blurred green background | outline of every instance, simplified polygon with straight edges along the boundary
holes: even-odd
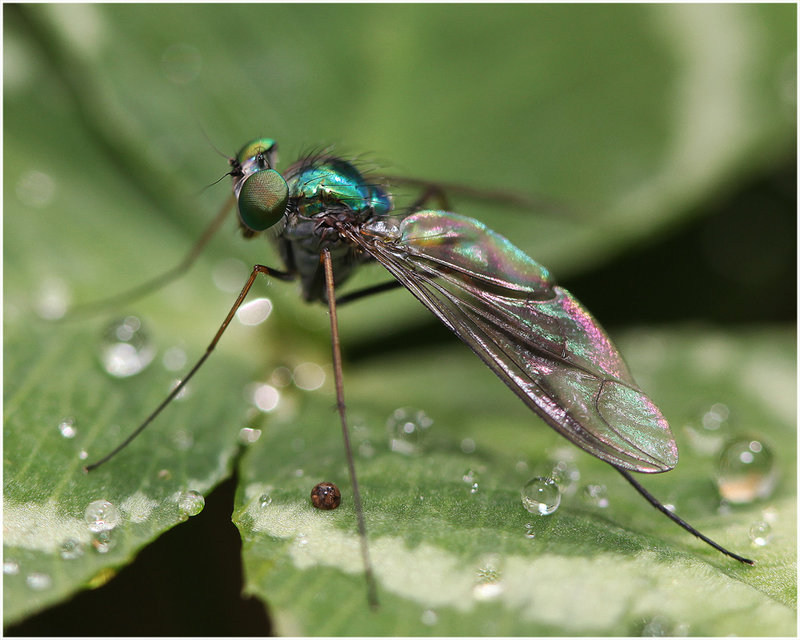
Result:
[[[789,5],[4,5],[4,471],[5,555],[21,567],[4,578],[5,630],[11,634],[125,633],[170,635],[327,634],[633,635],[661,626],[668,634],[792,633],[796,604],[794,519],[796,252],[796,8]],[[302,152],[328,145],[390,173],[533,195],[543,202],[533,211],[453,196],[454,209],[482,220],[548,267],[617,338],[638,379],[669,416],[683,456],[677,471],[645,482],[693,523],[738,551],[762,554],[750,573],[703,548],[619,484],[607,466],[578,453],[583,480],[608,484],[613,507],[593,512],[573,496],[537,534],[538,548],[525,543],[522,527],[531,517],[518,507],[519,461],[532,470],[565,443],[541,424],[408,295],[398,292],[341,309],[350,418],[366,432],[376,453],[359,461],[371,535],[397,555],[432,544],[466,572],[498,554],[552,562],[548,590],[566,595],[593,576],[619,585],[583,595],[582,613],[562,604],[538,611],[543,594],[524,581],[495,601],[455,604],[411,596],[388,577],[379,583],[385,605],[378,615],[366,613],[357,563],[351,572],[290,561],[289,541],[261,534],[250,512],[257,487],[272,486],[275,508],[306,509],[297,496],[323,468],[336,477],[342,464],[329,384],[316,394],[288,390],[284,414],[253,418],[237,389],[283,365],[329,361],[325,310],[301,304],[292,285],[260,284],[276,307],[266,329],[232,328],[192,392],[111,466],[86,479],[77,452],[105,452],[162,398],[176,374],[162,369],[112,381],[93,356],[106,318],[53,324],[42,316],[131,287],[178,263],[228,194],[223,157],[260,134],[279,140],[283,168]],[[780,454],[775,543],[763,550],[748,548],[747,528],[770,503],[758,503],[718,518],[713,459],[692,452],[684,428],[718,400],[732,406],[731,433],[756,432]],[[123,310],[142,316],[160,350],[177,345],[196,358],[224,316],[233,296],[211,285],[211,274],[226,258],[276,265],[276,255],[263,240],[242,241],[229,220],[189,275]],[[122,502],[134,495],[154,501],[153,518],[135,524],[130,507],[109,554],[96,554],[87,540],[83,557],[66,561],[57,553],[65,531],[93,498]],[[421,405],[436,420],[437,438],[426,456],[398,460],[380,439],[385,417],[401,404]],[[187,487],[207,495],[204,512],[166,534],[182,517],[163,505]],[[245,424],[265,433],[241,458],[236,434]],[[466,469],[481,469],[481,491],[472,500],[460,476]],[[67,443],[55,428],[66,415],[74,418],[79,434]],[[353,540],[353,515],[343,507],[332,521]],[[708,605],[710,586],[735,592],[728,605]],[[677,583],[685,593],[667,614],[658,608]],[[352,288],[386,279],[375,267],[357,276]],[[194,447],[176,450],[174,434],[193,433]],[[31,572],[51,577],[47,589],[30,588]],[[663,564],[655,568],[646,550],[656,544]],[[474,454],[458,446],[464,437],[476,442]],[[458,571],[448,571],[441,590],[451,588]],[[423,512],[409,505],[425,498]]]

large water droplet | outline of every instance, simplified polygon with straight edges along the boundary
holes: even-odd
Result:
[[[26,583],[31,589],[39,591],[47,589],[52,586],[52,579],[49,575],[44,573],[35,572],[30,574],[26,578]]]
[[[390,447],[392,451],[408,455],[419,452],[424,446],[427,433],[434,421],[422,410],[409,407],[402,407],[395,410],[387,421],[386,427],[390,437]]]
[[[178,507],[181,514],[187,517],[198,515],[203,510],[205,503],[204,497],[198,492],[193,490],[190,490],[183,493],[178,500]]]
[[[115,528],[121,521],[121,516],[119,511],[116,506],[104,499],[100,499],[92,502],[88,505],[85,511],[85,521],[89,529],[94,532],[98,532],[109,531]]]
[[[77,430],[74,425],[74,419],[70,417],[64,419],[58,424],[58,429],[61,435],[65,438],[69,439],[74,438],[77,434]]]
[[[771,541],[772,535],[772,528],[770,524],[764,521],[758,521],[752,525],[749,531],[749,535],[750,539],[755,546],[766,546]]]
[[[534,514],[543,515],[549,515],[553,513],[558,509],[561,499],[561,493],[555,481],[551,478],[537,477],[531,479],[526,483],[521,492],[522,503],[526,510]]]
[[[720,495],[731,503],[742,504],[769,497],[775,488],[777,476],[772,452],[761,442],[754,438],[740,438],[729,443],[723,450],[720,456],[717,482]]]
[[[101,362],[105,370],[114,377],[127,377],[137,374],[149,365],[155,354],[155,349],[150,340],[139,319],[134,316],[128,316],[123,319],[114,321],[107,326],[103,333],[99,354]]]

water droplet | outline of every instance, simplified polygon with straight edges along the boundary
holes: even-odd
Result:
[[[19,564],[15,560],[5,559],[3,562],[3,575],[14,575],[18,574],[20,569]]]
[[[488,561],[476,571],[477,583],[473,589],[473,596],[478,600],[489,600],[497,597],[503,592],[504,587],[501,581],[502,575],[495,562]]]
[[[194,445],[194,439],[192,433],[183,429],[179,429],[171,435],[171,439],[176,448],[181,451],[187,451]]]
[[[84,553],[84,549],[82,544],[80,541],[73,539],[68,539],[63,542],[60,548],[60,554],[63,559],[69,560],[81,557]]]
[[[100,499],[92,502],[88,505],[85,511],[85,521],[89,529],[94,532],[111,531],[121,522],[121,516],[119,511],[116,506],[104,499]]]
[[[46,320],[56,320],[62,318],[65,314],[69,305],[71,296],[67,284],[57,277],[49,276],[40,285],[34,304],[34,309],[38,316]]]
[[[474,483],[477,478],[477,473],[474,469],[470,468],[462,475],[462,480],[467,483]]]
[[[326,377],[324,369],[318,364],[311,362],[306,362],[300,364],[293,369],[293,377],[294,383],[298,388],[309,391],[315,390],[319,388],[324,384]]]
[[[292,383],[292,372],[288,367],[280,366],[274,369],[270,375],[270,383],[277,387],[285,387]]]
[[[265,508],[271,504],[272,502],[272,497],[268,494],[261,494],[259,498],[259,505],[261,508]]]
[[[298,533],[295,538],[295,544],[297,547],[302,549],[308,545],[308,541],[304,533]]]
[[[193,490],[190,490],[183,493],[178,500],[178,508],[182,515],[188,517],[197,515],[203,510],[205,503],[204,497],[198,492]]]
[[[99,354],[101,362],[105,370],[114,377],[127,377],[137,374],[149,365],[155,354],[155,349],[150,340],[139,319],[134,316],[128,316],[123,319],[114,321],[107,326],[103,333]]]
[[[402,407],[395,410],[387,421],[386,427],[390,437],[390,447],[392,451],[408,455],[416,453],[423,448],[427,433],[434,421],[422,410],[409,407]]]
[[[522,503],[526,510],[534,514],[543,515],[549,515],[553,513],[558,509],[561,499],[561,493],[555,481],[551,478],[537,477],[531,479],[526,483],[521,492]]]
[[[752,542],[756,546],[766,546],[771,541],[772,535],[772,528],[770,524],[764,521],[758,521],[752,525],[749,531],[749,536]]]
[[[421,621],[424,625],[429,626],[433,626],[437,623],[438,619],[438,615],[432,610],[428,609],[422,613],[421,617]]]
[[[260,412],[269,412],[273,410],[278,406],[280,399],[280,393],[274,386],[264,383],[255,383],[248,385],[245,389],[245,393],[247,400],[253,404]]]
[[[478,492],[479,488],[479,486],[477,482],[473,483],[470,489],[470,493],[472,494],[476,494]]]
[[[162,357],[162,365],[169,371],[180,371],[186,366],[187,360],[186,352],[181,347],[173,346],[165,350],[164,354]]]
[[[239,439],[241,443],[245,445],[249,445],[254,443],[258,441],[262,434],[262,430],[258,429],[245,427],[240,430],[239,435]]]
[[[294,471],[294,476],[299,478],[304,476],[304,470],[301,468],[299,468]]]
[[[162,56],[162,68],[163,72],[168,79],[174,83],[179,84],[186,84],[196,79],[199,75],[202,68],[202,57],[200,51],[194,46],[184,43],[177,43],[169,46],[164,52]]]
[[[731,503],[740,504],[748,503],[760,498],[768,498],[774,490],[777,480],[777,474],[774,464],[774,457],[769,448],[755,438],[740,438],[729,443],[723,450],[720,457],[717,482],[720,495]]]
[[[70,417],[64,419],[59,423],[58,428],[59,431],[62,436],[69,439],[74,438],[77,434],[77,430],[74,425],[74,419]]]
[[[461,441],[460,446],[462,452],[466,454],[472,454],[476,449],[476,444],[474,440],[470,438],[466,438]]]
[[[88,457],[88,453],[85,449],[81,449],[79,453],[79,459],[84,460],[86,460]]]
[[[26,583],[31,589],[39,591],[47,589],[52,586],[52,579],[48,574],[36,572],[29,574],[26,578]]]
[[[316,485],[311,492],[311,501],[313,506],[318,509],[325,510],[330,510],[335,509],[340,505],[341,499],[341,492],[335,484],[328,482],[323,482]]]
[[[270,298],[261,298],[254,299],[241,305],[235,314],[240,323],[249,326],[254,326],[260,324],[266,320],[271,313],[273,306]]]
[[[582,494],[584,501],[593,506],[601,508],[605,508],[609,506],[608,494],[605,485],[599,484],[589,484],[584,487]]]
[[[162,469],[157,472],[157,477],[162,480],[167,480],[171,478],[172,476],[171,472],[167,469]]]
[[[718,430],[729,417],[729,410],[727,406],[721,403],[716,403],[711,406],[709,410],[703,414],[701,421],[704,428],[708,430]]]
[[[114,540],[113,540],[109,531],[102,531],[97,533],[92,540],[92,545],[96,552],[102,554],[108,553],[116,544]]]
[[[526,523],[525,526],[526,534],[525,532],[525,537],[528,539],[534,539],[536,535],[533,525],[530,523]]]
[[[21,175],[16,185],[16,194],[19,200],[25,205],[36,208],[44,208],[52,202],[56,188],[55,182],[49,174],[36,170],[31,170]]]

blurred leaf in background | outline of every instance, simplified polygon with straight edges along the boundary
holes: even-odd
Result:
[[[322,635],[792,635],[796,617],[796,100],[796,8],[791,5],[4,5],[4,625],[8,634]],[[325,310],[300,303],[294,285],[261,282],[252,295],[271,298],[273,312],[262,328],[233,325],[213,357],[178,401],[114,463],[86,477],[81,465],[112,447],[154,407],[204,348],[233,300],[228,275],[278,261],[267,242],[240,240],[230,220],[183,279],[108,316],[54,323],[68,307],[125,290],[177,264],[227,197],[226,162],[212,147],[228,154],[259,134],[279,140],[283,168],[305,150],[327,146],[388,173],[534,196],[543,203],[533,211],[453,195],[454,209],[485,222],[549,268],[611,330],[637,378],[670,418],[683,457],[676,472],[645,479],[647,486],[705,533],[758,562],[754,568],[740,566],[696,541],[650,508],[605,465],[568,445],[527,410],[475,359],[401,290],[341,308],[346,387],[382,607],[368,611],[333,400]],[[721,450],[741,438],[761,443],[771,492],[738,505],[721,504],[716,478]],[[102,359],[109,321],[136,316],[153,362],[136,376],[112,377]],[[552,517],[531,516],[520,505],[519,488],[558,461],[578,473]],[[409,457],[392,451],[386,425],[402,406],[433,421],[427,443]],[[319,480],[336,480],[345,494],[342,508],[324,514],[312,511],[306,495]],[[251,404],[255,389],[267,389],[276,406],[266,413]],[[354,278],[353,288],[387,279],[376,266]],[[100,499],[117,507],[101,526],[90,506]]]

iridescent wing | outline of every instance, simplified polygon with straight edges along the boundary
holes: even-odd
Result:
[[[548,424],[583,449],[617,467],[640,472],[664,472],[677,465],[677,448],[666,419],[652,401],[638,388],[621,357],[600,325],[567,290],[555,285],[548,271],[504,238],[476,220],[448,212],[428,210],[416,212],[399,221],[382,217],[360,229],[346,229],[346,235],[380,263],[462,340],[535,412]]]

